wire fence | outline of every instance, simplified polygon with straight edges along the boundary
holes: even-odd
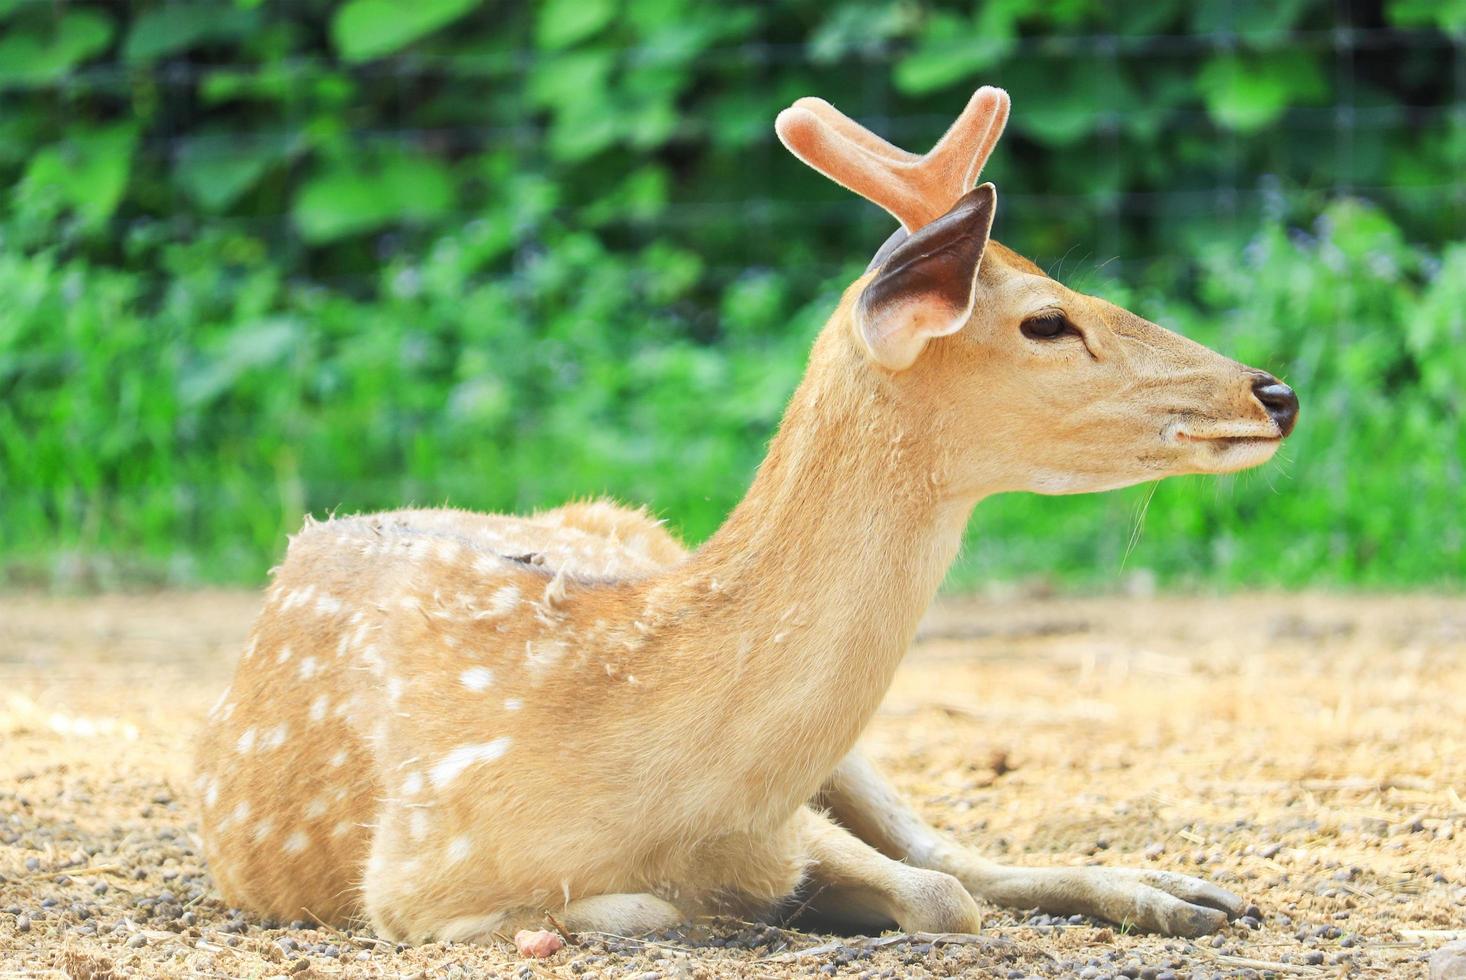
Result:
[[[1079,61],[1119,77],[1135,63],[1169,63],[1184,71],[1204,57],[1230,53],[1301,52],[1329,56],[1328,103],[1292,105],[1262,131],[1247,133],[1218,123],[1215,113],[1196,103],[1168,107],[1162,120],[1169,136],[1205,140],[1215,158],[1211,165],[1172,175],[1161,186],[1135,172],[1136,149],[1124,111],[1095,106],[1067,144],[1040,154],[1022,144],[1073,114],[1015,88],[1014,152],[999,151],[989,168],[1018,234],[1058,222],[1063,234],[1034,236],[1041,248],[1077,248],[1121,277],[1133,277],[1174,255],[1168,221],[1234,231],[1262,218],[1312,214],[1327,197],[1361,196],[1405,217],[1427,215],[1434,228],[1466,228],[1466,34],[1357,24],[1348,3],[1340,3],[1333,27],[1282,31],[1223,30],[1135,35],[1101,33],[1013,38],[989,81],[1002,84],[1005,64],[1034,59],[1057,66]],[[450,159],[509,145],[526,161],[544,155],[546,114],[526,104],[476,122],[425,123],[416,117],[414,90],[424,84],[496,89],[510,107],[545,59],[527,41],[525,47],[475,54],[407,53],[349,67],[326,57],[289,57],[268,63],[185,57],[144,65],[115,60],[86,65],[56,78],[0,85],[0,99],[54,97],[59,106],[112,97],[122,104],[142,91],[173,108],[142,134],[135,151],[139,168],[166,171],[184,152],[205,160],[296,142],[315,123],[303,100],[287,98],[229,131],[200,130],[199,88],[226,76],[303,91],[346,75],[363,83],[378,104],[371,125],[351,125],[352,106],[342,106],[346,140],[365,153],[398,149]],[[708,196],[709,182],[678,187],[661,207],[626,217],[624,228],[638,243],[716,225],[743,229],[706,267],[713,279],[727,281],[758,260],[763,242],[792,230],[822,229],[871,247],[883,238],[888,218],[837,196],[810,199],[772,135],[772,105],[767,124],[737,149],[748,177],[738,197]],[[785,66],[805,66],[831,77],[858,78],[858,91],[821,92],[896,143],[917,149],[929,144],[951,119],[945,114],[900,110],[911,102],[891,85],[894,51],[856,52],[823,61],[810,44],[755,40],[710,48],[698,54],[699,71],[731,70],[751,76]],[[302,280],[357,290],[374,282],[371,270],[311,269],[289,206],[310,172],[297,148],[275,193],[243,212],[205,213],[171,186],[112,225],[118,238],[140,231],[185,238],[205,230],[260,236],[280,251]],[[1385,99],[1368,73],[1397,55],[1424,53],[1449,66],[1452,81],[1428,101]],[[1406,180],[1359,160],[1396,141],[1438,141],[1455,164]],[[1046,186],[1036,179],[1017,180],[1028,160],[1064,156],[1124,171],[1098,188]],[[644,68],[679,62],[682,52],[653,44],[613,47],[617,63]],[[678,120],[662,144],[696,146],[718,121],[692,116]],[[812,283],[839,273],[849,264],[824,251],[791,275]],[[1306,164],[1267,150],[1283,137],[1309,145]],[[434,218],[437,228],[479,220],[483,212],[462,206]],[[52,0],[19,0],[14,6],[49,4]]]

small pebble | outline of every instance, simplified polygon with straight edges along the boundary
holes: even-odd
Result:
[[[146,936],[140,932],[136,932],[128,940],[126,944],[127,948],[136,949],[146,947],[148,941]]]
[[[31,927],[31,919],[27,916],[23,914],[16,918],[16,927],[18,932],[25,933],[30,931]]]

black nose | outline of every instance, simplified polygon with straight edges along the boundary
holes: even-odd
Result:
[[[1270,375],[1262,374],[1255,380],[1252,387],[1255,396],[1278,426],[1281,433],[1285,437],[1291,433],[1296,422],[1299,408],[1298,398],[1292,388]]]

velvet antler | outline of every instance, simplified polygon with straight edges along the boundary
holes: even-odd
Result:
[[[947,212],[965,192],[972,188],[1003,130],[1009,113],[1010,99],[1004,90],[984,85],[975,92],[957,120],[927,154],[919,157],[884,141],[819,98],[801,98],[777,116],[776,131],[786,147],[806,164],[891,213],[909,231],[915,231]]]

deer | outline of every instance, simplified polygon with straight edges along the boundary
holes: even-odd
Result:
[[[518,517],[418,508],[307,521],[290,540],[229,685],[207,717],[195,755],[204,854],[219,892],[229,904],[268,918],[363,924],[393,942],[480,941],[553,922],[571,933],[647,934],[717,913],[777,922],[794,908],[854,928],[967,934],[981,929],[980,903],[1089,916],[1171,936],[1215,932],[1246,907],[1242,897],[1199,878],[1151,868],[1006,866],[927,823],[858,747],[959,547],[971,510],[992,493],[1068,494],[1101,491],[1176,475],[1229,473],[1267,462],[1295,425],[1299,400],[1287,385],[1101,299],[1070,290],[991,237],[997,189],[977,180],[1010,115],[1006,92],[983,86],[928,154],[900,150],[818,98],[802,98],[777,116],[776,134],[801,161],[893,215],[900,226],[845,292],[812,346],[805,372],[746,494],[708,541],[691,551],[646,511],[595,499]]]

